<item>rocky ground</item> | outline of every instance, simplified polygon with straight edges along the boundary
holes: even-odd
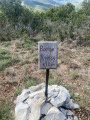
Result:
[[[68,44],[65,42],[61,43],[58,43],[58,68],[54,70],[50,70],[50,73],[49,84],[56,84],[61,85],[65,87],[69,90],[70,93],[72,98],[79,104],[81,109],[76,111],[75,111],[80,120],[90,120],[90,48],[88,47],[84,47],[76,46],[75,43]],[[20,62],[12,64],[12,66],[10,66],[1,71],[0,72],[0,103],[2,103],[6,100],[8,100],[12,102],[13,103],[12,106],[12,111],[13,109],[14,104],[12,101],[14,100],[16,96],[20,93],[23,88],[28,88],[28,87],[36,84],[41,83],[45,81],[45,70],[39,70],[38,67],[38,44],[36,45],[32,45],[31,49],[28,50],[20,45],[21,40],[14,40],[16,41],[12,41],[5,43],[0,43],[0,48],[8,49],[7,50],[11,52],[10,56],[15,55],[20,59]]]

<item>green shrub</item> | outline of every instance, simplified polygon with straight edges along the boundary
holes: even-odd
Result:
[[[6,100],[6,101],[3,102],[5,103],[0,103],[0,120],[10,120],[10,117],[12,120],[11,107],[11,103],[10,102]]]
[[[79,76],[77,72],[73,70],[71,73],[70,73],[73,80],[77,79]]]
[[[9,41],[5,41],[0,43],[2,44],[0,45],[5,45],[3,46],[7,47],[11,45],[11,42]]]
[[[15,91],[14,95],[16,96],[20,95],[22,90],[23,90],[23,87],[19,87],[21,88],[17,88]]]
[[[2,55],[6,55],[4,54],[8,55],[11,53],[9,51],[4,49],[0,49],[0,54]]]
[[[51,79],[47,82],[49,82],[49,85],[51,85],[55,84],[60,85],[61,82],[60,79],[56,78],[52,79]]]
[[[4,49],[0,49],[0,71],[4,70],[6,67],[10,67],[9,66],[14,64],[15,63],[19,62],[20,61],[18,57],[13,56],[13,57],[10,56],[10,52],[9,51]]]
[[[25,88],[27,88],[31,86],[33,86],[37,84],[36,79],[30,76],[26,75],[23,79],[24,80],[22,80]]]
[[[29,36],[25,35],[23,39],[22,37],[22,41],[18,44],[17,45],[18,48],[24,48],[28,50],[31,50],[32,48],[32,46],[34,46],[38,45],[38,40],[34,39],[31,39],[27,37]]]

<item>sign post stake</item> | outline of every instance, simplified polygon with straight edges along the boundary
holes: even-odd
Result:
[[[46,69],[46,79],[45,94],[45,99],[47,103],[48,100],[48,85],[49,73],[49,69],[56,69],[57,67],[57,42],[55,41],[42,41],[38,43],[39,58],[39,69]]]
[[[48,85],[49,73],[49,69],[46,69],[46,83],[45,92],[46,102],[48,99]]]

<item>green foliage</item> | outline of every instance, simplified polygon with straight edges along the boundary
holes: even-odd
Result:
[[[78,95],[79,96],[75,96],[75,95],[72,91],[71,95],[71,99],[72,97],[76,102],[80,101],[81,97]]]
[[[20,18],[22,21],[22,25],[23,23],[26,27],[28,24],[31,24],[33,19],[33,12],[28,9],[25,7],[23,7],[22,14],[21,13],[21,18]]]
[[[22,12],[22,8],[20,0],[0,0],[0,2],[1,6],[0,4],[1,8],[2,11],[9,20],[10,21],[14,24],[17,22],[18,22],[19,16],[20,16]]]
[[[36,79],[29,76],[25,76],[23,80],[24,85],[25,83],[25,88],[27,88],[31,86],[33,86],[37,84]]]
[[[34,63],[38,63],[38,52],[34,52],[36,53],[33,53],[32,57],[31,55],[32,59],[33,64]]]
[[[84,39],[87,41],[90,41],[90,34],[86,36],[85,37]]]
[[[38,32],[40,30],[40,26],[41,26],[43,22],[42,23],[42,18],[40,14],[41,13],[35,13],[27,8],[21,5],[21,4],[20,0],[0,0],[0,11],[1,9],[0,16],[0,41],[10,41],[11,39],[15,39],[22,36],[26,33],[29,37],[30,36],[32,32],[32,35],[34,31]]]
[[[9,55],[11,53],[9,51],[4,49],[0,49],[0,54],[3,55]]]
[[[46,23],[45,25],[43,25],[42,29],[43,35],[43,39],[49,41],[50,41],[51,36],[52,32],[52,29],[50,25],[49,27]]]
[[[18,87],[15,91],[14,96],[19,96],[17,95],[21,94],[22,90],[27,88],[31,86],[37,85],[37,83],[36,79],[30,76],[26,75],[22,80],[23,84],[23,86]]]
[[[62,21],[66,21],[72,11],[75,11],[75,7],[70,3],[66,4],[68,5],[64,5],[57,7],[51,8],[50,10],[46,12],[46,16],[52,20],[53,21],[57,21],[58,20]]]
[[[78,45],[84,43],[85,41],[89,41],[90,21],[89,17],[90,15],[90,1],[86,2],[85,0],[82,4],[83,7],[79,10],[77,11],[75,10],[75,6],[70,3],[68,3],[65,5],[58,6],[51,8],[44,13],[35,12],[30,9],[27,8],[29,7],[22,6],[20,0],[0,0],[0,41],[9,41],[16,38],[21,37],[26,35],[29,39],[23,42],[21,42],[21,46],[22,46],[25,48],[30,48],[30,44],[31,44],[35,43],[33,37],[37,36],[38,32],[42,33],[42,36],[44,40],[58,40],[62,41],[70,39],[79,41],[77,43]],[[88,27],[88,31],[87,29]]]
[[[11,42],[9,41],[3,41],[5,42],[1,42],[1,46],[2,45],[6,47],[10,46],[11,44]]]
[[[86,2],[88,1],[84,1],[82,4],[83,8],[82,6],[83,11],[86,15],[90,16],[90,1]]]
[[[77,72],[75,71],[73,71],[70,73],[73,80],[77,79],[79,76]]]
[[[8,101],[4,101],[4,103],[0,103],[0,120],[10,120],[10,117],[12,117],[11,113],[10,109],[11,111],[11,103]]]
[[[64,35],[62,30],[60,29],[58,29],[59,37],[61,41],[64,41]]]
[[[3,28],[4,27],[4,23],[7,22],[7,18],[2,11],[1,13],[0,11],[0,27]]]
[[[15,91],[14,95],[16,96],[20,95],[21,92],[23,88],[19,87],[21,88],[17,88]]]
[[[0,71],[1,71],[7,67],[14,64],[15,63],[20,61],[17,57],[13,56],[13,57],[10,56],[10,52],[9,51],[4,49],[0,49]]]
[[[29,38],[28,37],[26,34],[22,39],[22,41],[18,44],[17,45],[18,48],[24,48],[30,50],[32,49],[32,46],[34,46],[38,44],[38,40],[31,38],[33,39]]]
[[[52,79],[49,80],[49,85],[58,84],[59,86],[61,82],[60,79],[56,78]]]

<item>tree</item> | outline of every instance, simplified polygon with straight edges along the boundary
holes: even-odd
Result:
[[[69,3],[66,4],[66,5],[68,12],[69,15],[72,11],[75,11],[75,6],[73,4]]]
[[[84,12],[86,15],[90,16],[90,1],[86,2],[88,1],[84,1],[82,4],[83,7],[82,8]]]
[[[40,26],[41,26],[43,22],[42,21],[42,17],[41,19],[40,13],[36,12],[37,13],[33,13],[33,19],[32,17],[31,27],[33,30],[34,31],[37,29],[38,30]]]
[[[8,19],[9,21],[15,24],[16,23],[17,23],[22,12],[22,8],[20,0],[0,0],[0,4],[1,10]]]
[[[31,24],[33,17],[33,12],[28,9],[25,7],[23,7],[22,14],[20,19],[23,24],[27,26],[29,24]]]

